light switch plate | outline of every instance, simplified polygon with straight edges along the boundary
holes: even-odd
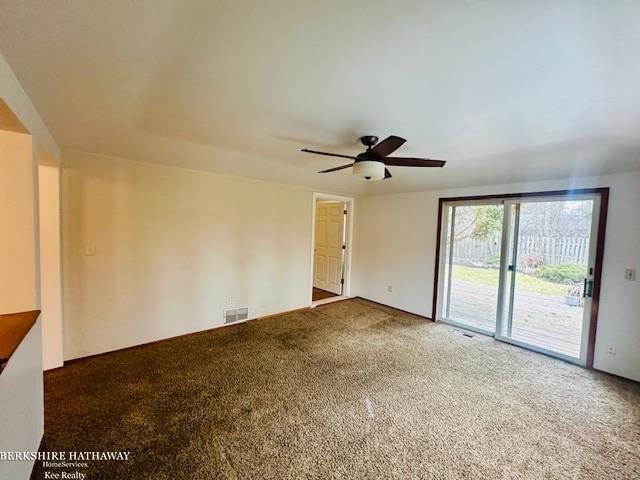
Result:
[[[629,268],[625,269],[625,279],[631,281],[635,281],[636,279],[636,270],[634,269]]]

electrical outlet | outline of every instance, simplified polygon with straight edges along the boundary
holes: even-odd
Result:
[[[636,279],[636,270],[631,268],[627,268],[626,270],[625,268],[625,279],[631,281],[635,281]]]
[[[227,304],[228,307],[232,308],[236,306],[236,298],[234,297],[229,297]]]
[[[610,344],[607,350],[608,354],[612,355],[616,355],[615,345]]]
[[[393,292],[393,288],[392,285],[388,285],[387,288],[388,293],[392,293]]]

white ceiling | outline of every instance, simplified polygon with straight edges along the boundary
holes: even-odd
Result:
[[[151,162],[183,166],[355,194],[409,191],[640,170],[640,2],[636,1],[412,1],[272,1],[150,0],[68,1],[0,0],[0,48],[61,147]],[[360,152],[357,136],[397,134],[409,140],[396,154],[424,156],[449,161],[444,169],[391,168],[393,179],[365,185],[350,175],[350,170],[322,175],[313,172],[346,162],[298,152],[303,147],[353,154]]]

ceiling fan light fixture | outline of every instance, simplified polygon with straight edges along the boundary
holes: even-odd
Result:
[[[383,162],[370,160],[362,160],[356,162],[353,166],[353,175],[364,179],[368,181],[374,181],[381,180],[385,178],[385,165]]]

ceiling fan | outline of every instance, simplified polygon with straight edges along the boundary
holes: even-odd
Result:
[[[390,157],[388,156],[405,143],[405,139],[393,135],[378,143],[378,137],[370,135],[359,138],[363,145],[367,147],[366,151],[355,156],[344,155],[324,152],[307,149],[302,149],[303,152],[312,153],[321,155],[352,159],[355,160],[352,164],[348,164],[318,172],[319,173],[327,173],[351,167],[353,167],[353,174],[366,180],[371,181],[386,179],[392,176],[386,166],[429,167],[443,167],[446,162],[441,160],[437,160],[417,158]]]

